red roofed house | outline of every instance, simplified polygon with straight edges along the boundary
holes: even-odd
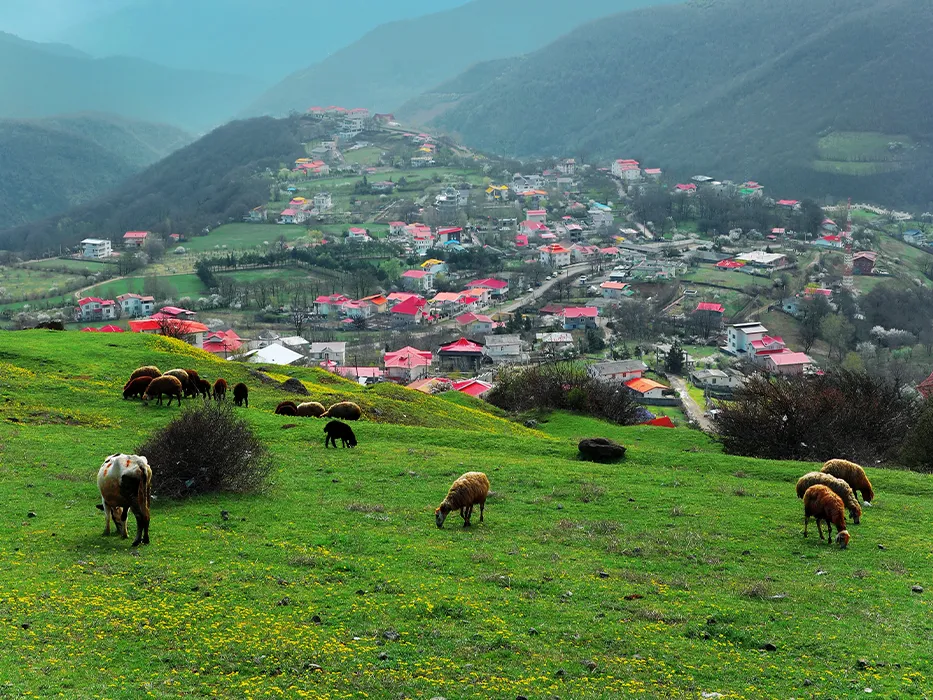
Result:
[[[104,320],[115,319],[118,317],[117,310],[119,308],[115,302],[111,300],[105,300],[94,297],[85,297],[78,301],[78,312],[75,317],[79,320]]]
[[[520,248],[528,246],[528,235],[524,234],[517,234],[515,237],[515,245]]]
[[[434,274],[422,269],[408,270],[402,274],[402,281],[405,288],[414,291],[425,291],[433,288],[434,282]]]
[[[326,295],[318,296],[315,301],[315,309],[317,314],[323,316],[336,316],[343,304],[351,300],[343,294]]]
[[[243,344],[241,338],[232,329],[227,331],[221,331],[209,333],[205,337],[202,349],[213,354],[226,358],[240,350]]]
[[[541,264],[556,268],[569,266],[571,262],[571,250],[560,244],[552,244],[539,247]]]
[[[917,389],[925,399],[929,399],[933,394],[933,373],[924,380],[916,387]]]
[[[587,328],[596,328],[597,324],[598,311],[598,307],[572,307],[563,309],[560,315],[563,320],[563,330],[568,331]]]
[[[716,267],[723,269],[738,269],[745,266],[746,264],[745,262],[736,260],[722,260],[716,264]]]
[[[152,318],[157,319],[164,317],[177,318],[191,318],[197,314],[193,311],[173,306],[164,306],[158,313],[153,314]]]
[[[473,371],[478,370],[484,356],[483,346],[466,338],[461,338],[455,342],[440,348],[437,354],[444,368],[454,371]]]
[[[612,175],[619,178],[625,178],[627,177],[626,173],[637,171],[640,175],[640,164],[637,160],[629,159],[618,159],[612,164],[611,171]]]
[[[520,223],[519,228],[519,232],[528,236],[540,235],[549,232],[548,228],[545,224],[538,222],[526,220]]]
[[[386,353],[383,359],[385,370],[385,377],[392,381],[406,383],[426,377],[433,362],[433,354],[429,351],[422,351],[410,346],[407,346],[397,351]]]
[[[443,245],[454,242],[459,243],[461,242],[463,235],[463,229],[459,227],[438,228],[437,235],[438,242]]]
[[[477,379],[470,379],[453,383],[453,390],[478,398],[493,388],[493,385]]]
[[[643,402],[665,398],[664,392],[668,390],[668,387],[653,380],[645,378],[636,378],[623,383],[626,387],[636,394],[639,401]]]
[[[394,305],[391,309],[391,315],[394,320],[405,325],[421,323],[425,318],[425,310],[426,300],[416,295]]]
[[[687,184],[677,184],[675,187],[675,191],[681,193],[695,193],[697,190],[697,185],[692,183]]]
[[[194,347],[203,348],[205,334],[209,331],[207,326],[198,322],[167,317],[159,319],[152,318],[141,320],[133,320],[129,322],[131,331],[138,333],[157,334],[180,339]]]
[[[484,279],[475,280],[468,285],[472,288],[483,288],[488,289],[491,296],[496,297],[502,297],[509,293],[509,282],[507,281],[494,278],[486,278]]]
[[[624,297],[631,297],[633,294],[629,284],[615,281],[606,281],[601,284],[600,287],[603,297],[609,299],[620,299]]]
[[[877,258],[877,253],[869,251],[856,252],[853,258],[853,269],[856,274],[865,275],[872,275]]]
[[[527,221],[546,225],[547,221],[547,214],[546,210],[542,209],[538,209],[536,210],[527,210],[526,217]]]
[[[355,381],[362,379],[365,381],[377,381],[383,378],[385,373],[383,369],[379,367],[357,366],[341,366],[336,368],[336,373],[345,378]]]
[[[474,335],[484,335],[492,332],[495,322],[489,316],[477,314],[470,312],[457,317],[456,320],[462,331]]]
[[[394,221],[389,223],[389,236],[400,236],[405,234],[405,230],[406,226],[405,222],[398,221]]]
[[[786,352],[770,354],[766,357],[764,365],[766,370],[775,374],[788,375],[798,375],[803,373],[808,367],[812,366],[813,362],[809,356],[801,352],[794,352],[786,351]]]
[[[124,247],[129,249],[136,248],[136,249],[141,248],[146,244],[149,232],[141,231],[131,231],[125,233],[123,237]]]
[[[771,355],[789,352],[783,340],[780,336],[774,336],[764,335],[759,339],[753,340],[749,343],[750,347],[749,349],[752,361],[761,366],[765,366],[767,357]]]
[[[799,200],[789,200],[785,199],[777,201],[777,205],[783,207],[787,208],[794,209],[799,207]]]
[[[719,303],[700,302],[694,312],[693,319],[699,330],[703,335],[708,337],[713,330],[718,331],[722,325],[725,308]]]
[[[366,229],[355,227],[348,228],[347,239],[348,242],[354,242],[363,243],[373,241]]]

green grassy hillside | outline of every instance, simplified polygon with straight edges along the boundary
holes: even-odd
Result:
[[[929,101],[930,65],[911,51],[933,21],[933,7],[922,0],[787,0],[778,4],[764,0],[713,0],[624,12],[586,25],[522,59],[471,72],[437,88],[399,112],[450,130],[475,147],[519,156],[560,154],[597,159],[632,157],[659,165],[674,177],[688,177],[699,172],[740,181],[753,177],[784,197],[833,194],[927,207],[933,172],[923,154],[933,135],[933,122],[922,106]],[[547,113],[549,117],[526,129],[527,114]]]
[[[572,415],[554,415],[536,432],[506,421],[473,402],[449,401],[386,385],[367,390],[315,370],[278,369],[302,378],[315,399],[356,399],[365,409],[356,450],[324,450],[321,420],[275,417],[271,409],[285,394],[249,376],[246,369],[162,338],[30,331],[0,334],[0,562],[0,676],[7,696],[109,697],[516,698],[694,697],[716,691],[726,698],[857,697],[870,687],[877,697],[925,698],[933,676],[927,645],[933,626],[928,595],[910,592],[933,576],[926,534],[933,525],[930,478],[903,472],[869,470],[878,494],[845,552],[801,536],[801,509],[793,481],[811,465],[730,458],[695,430],[615,427]],[[152,544],[132,552],[127,541],[103,537],[94,476],[105,456],[132,449],[179,410],[121,400],[120,387],[131,370],[142,363],[196,367],[203,375],[250,383],[250,408],[240,410],[267,443],[277,463],[268,493],[153,502]],[[484,470],[493,485],[484,523],[464,531],[452,516],[444,530],[435,529],[432,514],[454,477],[470,469]],[[630,448],[625,463],[605,467],[577,461],[575,439],[595,433],[618,438]]]

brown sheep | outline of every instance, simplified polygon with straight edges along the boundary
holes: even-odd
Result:
[[[827,538],[827,543],[832,544],[832,526],[835,525],[837,529],[836,543],[843,549],[847,548],[850,537],[847,531],[844,515],[844,505],[842,499],[838,496],[828,487],[821,484],[817,484],[808,488],[804,495],[805,521],[804,537],[808,536],[807,528],[810,517],[815,517],[820,538],[823,539],[820,521],[825,521],[828,527]]]
[[[863,500],[870,505],[874,500],[874,494],[872,486],[862,467],[852,462],[841,459],[832,459],[824,463],[821,472],[830,474],[846,482],[854,492],[861,492]]]
[[[361,419],[362,413],[361,409],[356,403],[350,402],[342,402],[331,405],[328,409],[321,417],[327,417],[353,421]]]
[[[168,371],[164,372],[162,376],[175,376],[182,383],[183,390],[187,391],[190,384],[190,380],[187,372],[183,369],[173,369]]]
[[[148,376],[141,376],[129,381],[123,388],[123,396],[124,400],[137,397],[142,397],[145,393],[149,385],[153,380],[153,378]]]
[[[481,513],[480,522],[483,522],[484,505],[489,493],[489,480],[483,472],[467,472],[453,482],[445,499],[435,511],[435,518],[437,527],[442,528],[448,513],[458,509],[464,521],[464,527],[470,526],[470,519],[474,505],[479,504]]]
[[[213,396],[216,401],[225,400],[227,389],[227,382],[222,378],[218,378],[215,382],[213,386]]]
[[[829,474],[821,472],[809,472],[799,479],[796,485],[797,498],[802,498],[809,487],[818,484],[827,486],[842,499],[848,512],[855,524],[859,524],[862,510],[854,493],[846,482]]]
[[[249,391],[247,385],[241,382],[235,385],[233,389],[234,402],[236,406],[240,406],[245,405],[248,409],[248,397]]]
[[[198,386],[201,378],[196,370],[186,368],[184,371],[188,374],[189,379],[194,385]]]
[[[307,402],[297,405],[297,415],[303,417],[321,417],[326,411],[325,407],[320,402]]]
[[[297,415],[297,407],[295,403],[291,401],[282,401],[277,406],[274,412],[276,415],[295,416]]]
[[[202,379],[198,379],[198,388],[201,396],[206,400],[210,399],[211,395],[212,388],[211,384],[208,380]]]
[[[161,371],[156,366],[143,366],[138,368],[131,374],[130,381],[143,376],[147,376],[151,378],[155,378],[162,375]]]
[[[183,389],[181,381],[175,376],[169,375],[164,375],[152,380],[142,398],[145,401],[149,401],[154,397],[158,397],[158,405],[162,405],[162,398],[165,393],[169,396],[168,406],[170,406],[172,398],[175,397],[180,407],[183,394]]]

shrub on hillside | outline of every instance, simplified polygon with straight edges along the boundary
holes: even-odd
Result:
[[[915,399],[901,392],[896,383],[858,372],[839,370],[816,376],[778,377],[752,376],[743,388],[736,392],[733,401],[721,403],[716,423],[720,440],[728,453],[764,458],[821,461],[833,458],[845,458],[862,463],[887,462],[898,455],[911,427],[916,421],[918,411]]]
[[[137,453],[146,456],[153,469],[153,490],[159,496],[178,498],[214,492],[246,492],[259,490],[265,485],[272,468],[272,463],[266,448],[246,421],[236,415],[228,404],[210,402],[185,409],[183,413],[153,435],[137,449]]]
[[[495,386],[486,397],[488,402],[507,411],[516,413],[532,410],[572,410],[619,424],[628,425],[638,423],[642,413],[631,392],[620,385],[600,380],[589,374],[584,366],[571,362],[554,362],[530,367],[518,367],[505,369],[500,372]]]
[[[905,440],[901,455],[901,462],[909,469],[920,472],[933,473],[933,401],[927,401],[924,406],[916,423],[910,431]]]

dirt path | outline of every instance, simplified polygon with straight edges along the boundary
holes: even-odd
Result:
[[[672,386],[677,390],[682,400],[685,411],[690,419],[696,422],[704,432],[711,433],[715,432],[714,426],[711,420],[704,415],[704,410],[693,398],[689,393],[685,380],[679,377],[671,376],[670,378]]]

